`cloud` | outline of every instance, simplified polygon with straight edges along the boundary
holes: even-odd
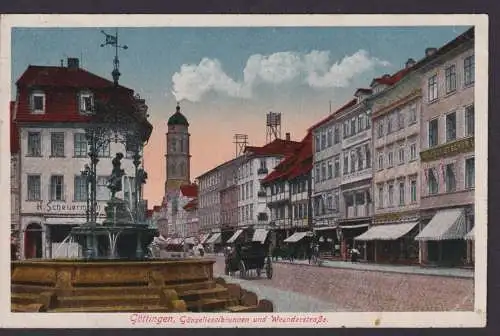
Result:
[[[307,54],[295,52],[279,52],[269,55],[254,54],[249,57],[243,72],[243,79],[239,81],[234,80],[226,74],[219,60],[215,59],[203,58],[199,64],[184,64],[172,77],[173,88],[172,93],[178,101],[187,100],[198,103],[208,92],[213,92],[236,98],[252,98],[253,89],[263,83],[278,85],[298,81],[315,89],[342,88],[347,87],[354,78],[367,71],[373,70],[376,66],[388,66],[390,63],[371,56],[364,50],[360,50],[353,54],[346,56],[339,61],[331,63],[329,51],[320,51],[314,50]]]

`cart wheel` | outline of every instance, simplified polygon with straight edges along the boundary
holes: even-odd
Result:
[[[262,276],[261,275],[262,269],[258,268],[257,267],[256,272],[258,277]]]
[[[240,274],[240,278],[245,278],[246,276],[246,270],[247,272],[245,264],[243,260],[241,260],[240,263],[240,269],[239,267]]]
[[[273,273],[272,263],[270,259],[271,258],[267,258],[266,265],[266,275],[268,279],[272,279]]]

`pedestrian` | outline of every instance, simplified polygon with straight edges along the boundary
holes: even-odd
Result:
[[[313,251],[312,244],[312,243],[307,246],[306,254],[307,252],[308,263],[311,264],[312,254],[312,249]]]
[[[358,258],[360,254],[359,250],[354,247],[354,248],[351,249],[351,261],[353,262],[357,262],[358,260]]]

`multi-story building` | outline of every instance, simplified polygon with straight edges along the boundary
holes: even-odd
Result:
[[[348,248],[353,246],[354,238],[367,230],[373,213],[372,192],[372,158],[371,129],[371,111],[366,99],[372,94],[372,89],[358,89],[355,93],[355,103],[337,113],[335,119],[338,124],[342,125],[342,151],[340,156],[342,171],[340,187],[340,212],[341,216],[337,230],[337,234],[340,239],[340,248],[342,257],[346,259]],[[315,167],[315,174],[325,175]],[[320,169],[323,170],[323,164]]]
[[[213,239],[208,243],[213,244],[221,243],[220,216],[221,218],[221,204],[220,191],[224,185],[222,181],[221,165],[220,165],[204,173],[196,178],[199,186],[198,207],[199,226],[202,233],[218,233],[218,235],[212,235]]]
[[[227,162],[221,166],[222,184],[220,190],[220,227],[222,231],[235,231],[238,224],[238,169],[245,158],[243,154],[234,159]]]
[[[270,227],[274,230],[273,241],[273,246],[282,245],[283,240],[297,232],[304,232],[312,229],[312,216],[309,215],[311,211],[311,195],[312,187],[311,183],[312,157],[312,137],[311,132],[308,132],[305,138],[301,141],[301,145],[292,153],[288,154],[261,183],[266,192],[266,204],[270,211]],[[304,237],[303,235],[296,235],[296,243],[299,239]]]
[[[186,229],[185,237],[199,237],[199,220],[197,212],[198,212],[198,199],[193,197],[183,208],[186,213],[186,219],[185,223]]]
[[[367,232],[355,239],[365,243],[366,260],[380,262],[389,262],[418,263],[418,243],[414,240],[419,228],[419,188],[420,184],[419,175],[420,164],[419,155],[420,118],[421,102],[420,78],[418,74],[411,71],[416,62],[412,59],[408,59],[404,68],[393,75],[379,78],[372,81],[371,89],[375,92],[369,99],[372,111],[373,130],[372,134],[374,161],[373,169],[374,203],[374,215],[372,224]]]
[[[238,170],[238,188],[239,192],[238,207],[238,225],[240,228],[249,226],[266,228],[269,222],[270,212],[266,202],[266,192],[261,185],[261,181],[272,171],[285,156],[291,154],[300,147],[301,143],[290,140],[290,134],[286,133],[286,139],[277,139],[261,147],[249,146],[245,147],[245,159],[240,166]]]
[[[314,230],[321,236],[320,239],[327,242],[320,245],[320,249],[324,252],[331,251],[334,256],[340,257],[340,244],[337,234],[338,221],[343,214],[340,204],[340,189],[342,172],[341,168],[342,142],[342,123],[336,120],[337,115],[341,112],[352,107],[357,103],[356,98],[352,100],[310,128],[315,143],[311,144],[314,149],[313,161],[314,166],[313,193],[313,214]]]
[[[191,211],[186,211],[186,206],[198,198],[198,186],[195,184],[184,184],[186,185],[181,185],[179,189],[169,190],[169,199],[166,206],[167,212],[168,235],[182,238],[187,237],[187,233],[191,224],[192,217],[193,213]]]
[[[415,238],[422,242],[422,263],[462,264],[467,258],[470,263],[473,257],[472,248],[464,239],[465,234],[471,231],[474,225],[474,181],[475,177],[474,138],[475,131],[474,116],[474,87],[475,77],[474,46],[474,29],[472,28],[438,50],[430,49],[431,54],[417,66],[422,78],[421,83],[422,87],[421,150],[420,154],[422,183],[420,204],[422,224],[420,234]]]
[[[14,114],[15,102],[10,102],[10,147],[11,159],[10,174],[11,196],[11,258],[16,260],[19,256],[20,234],[20,172],[19,162],[20,160],[19,149],[19,136],[17,127],[14,120]]]
[[[85,133],[85,128],[89,120],[88,113],[93,108],[94,100],[108,98],[111,91],[132,102],[135,98],[133,90],[120,86],[80,68],[78,59],[70,58],[67,66],[29,66],[16,83],[17,87],[17,98],[14,105],[14,120],[19,131],[19,164],[20,226],[22,241],[20,248],[21,258],[29,258],[54,257],[58,256],[59,247],[74,226],[84,224],[87,220],[87,184],[82,172],[85,165],[89,164],[87,139]],[[113,167],[111,161],[117,152],[127,153],[125,144],[109,141],[99,149],[99,162],[97,166],[97,200],[98,222],[104,219],[104,207],[111,196],[107,187],[108,179]],[[116,193],[116,197],[134,199],[134,177],[135,169],[132,158],[128,155],[121,161],[125,174],[123,181],[123,191]],[[79,249],[76,243],[67,249]]]

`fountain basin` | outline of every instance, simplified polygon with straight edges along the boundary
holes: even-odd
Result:
[[[150,260],[144,261],[102,260],[35,260],[11,262],[11,311],[16,312],[176,312],[236,311],[240,312],[269,310],[269,303],[259,308],[260,302],[244,300],[242,294],[229,285],[214,279],[213,272],[214,259],[193,259],[179,260]]]

